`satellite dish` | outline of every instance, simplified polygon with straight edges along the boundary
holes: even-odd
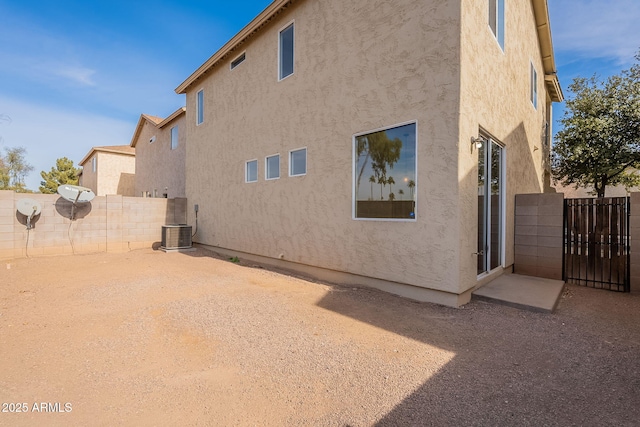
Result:
[[[75,205],[77,203],[86,203],[91,201],[95,196],[94,192],[89,188],[73,185],[68,185],[60,185],[57,190],[61,197]]]
[[[29,198],[20,199],[17,203],[17,211],[27,218],[27,229],[31,229],[31,221],[33,217],[40,214],[42,209],[41,204],[37,201]]]

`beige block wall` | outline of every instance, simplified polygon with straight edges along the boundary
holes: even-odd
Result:
[[[97,152],[98,162],[97,167],[98,175],[96,196],[116,195],[129,196],[135,196],[135,156],[105,152]]]
[[[191,205],[199,204],[199,228],[195,241],[258,255],[458,294],[460,289],[457,257],[459,242],[457,150],[459,113],[459,4],[454,2],[403,0],[394,1],[370,0],[345,1],[295,2],[187,92],[187,196]],[[353,168],[353,134],[417,120],[418,137],[417,220],[413,222],[369,221],[352,220]],[[278,83],[277,73],[278,31],[295,21],[295,73]],[[307,175],[288,178],[288,151],[307,146]],[[281,179],[265,182],[264,157],[278,153],[281,157]],[[200,88],[205,90],[205,123],[195,125],[195,97]],[[244,184],[245,161],[258,158],[258,183]],[[229,62],[245,50],[247,59],[232,71]],[[193,224],[193,211],[189,208],[190,220]]]
[[[563,219],[564,199],[562,193],[554,194],[521,194],[516,196],[515,211],[514,273],[532,276],[561,280],[563,276],[562,272],[564,251],[563,242]]]
[[[9,191],[0,191],[0,260],[28,256],[33,257],[47,255],[72,254],[99,252],[117,252],[146,247],[151,247],[153,243],[160,241],[162,225],[186,222],[186,199],[150,199],[116,196],[95,197],[90,204],[80,204],[74,211],[76,220],[70,221],[71,204],[57,195],[19,194]],[[16,202],[25,197],[37,200],[42,205],[42,212],[34,221],[34,228],[27,232],[25,217],[17,212]]]
[[[185,188],[186,178],[185,174],[186,146],[186,122],[185,115],[183,114],[162,128],[158,128],[146,120],[136,144],[136,157],[135,196],[141,196],[145,192],[162,197],[166,187],[168,198],[185,197],[186,192]],[[174,126],[178,126],[178,147],[171,151],[171,130]],[[148,143],[153,136],[157,137],[153,143]]]
[[[544,191],[544,173],[543,162],[546,152],[543,142],[543,130],[545,121],[550,121],[551,107],[546,95],[542,62],[533,9],[530,1],[506,2],[505,21],[505,49],[501,49],[487,22],[487,1],[462,0],[462,17],[460,119],[460,132],[457,140],[459,153],[457,179],[460,185],[457,228],[460,228],[460,261],[459,292],[479,284],[476,269],[477,234],[478,208],[477,197],[478,151],[471,148],[471,137],[478,137],[480,128],[487,132],[505,147],[506,160],[504,250],[504,268],[514,264],[514,237],[515,195],[521,193],[540,193]],[[537,71],[538,107],[534,108],[530,100],[530,65],[532,61]]]

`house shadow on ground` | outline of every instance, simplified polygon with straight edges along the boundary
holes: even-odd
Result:
[[[569,287],[573,297],[566,296],[555,315],[536,313],[475,301],[460,309],[415,302],[374,290],[360,289],[356,292],[330,292],[318,303],[320,307],[411,339],[447,350],[455,354],[452,360],[377,422],[378,426],[421,425],[447,426],[486,425],[633,425],[640,417],[640,374],[637,356],[640,349],[640,326],[636,323],[629,327],[640,306],[640,296],[583,288]],[[613,317],[606,313],[622,307],[628,312]]]

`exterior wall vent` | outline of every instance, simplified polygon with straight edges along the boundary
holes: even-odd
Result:
[[[166,250],[187,249],[191,248],[192,244],[192,226],[181,224],[177,225],[168,225],[162,226],[161,248]]]

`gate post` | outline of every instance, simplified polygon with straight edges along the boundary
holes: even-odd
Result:
[[[640,193],[636,192],[630,194],[630,215],[629,219],[630,235],[630,291],[633,293],[640,293]]]

